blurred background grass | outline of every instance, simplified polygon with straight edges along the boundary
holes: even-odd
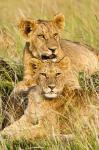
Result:
[[[87,44],[98,49],[99,45],[99,0],[48,0],[16,0],[18,1],[12,0],[2,0],[4,1],[0,1],[0,27],[2,31],[1,30],[0,47],[0,55],[4,57],[9,57],[9,59],[14,58],[14,60],[23,60],[19,58],[22,56],[24,42],[22,38],[20,36],[17,28],[17,24],[20,18],[25,16],[26,17],[30,17],[36,19],[41,19],[39,18],[46,19],[52,19],[52,18],[56,13],[61,12],[65,15],[65,22],[66,24],[65,29],[63,33],[63,37],[69,39],[73,41],[79,41]],[[5,31],[7,35],[5,38],[4,33]]]
[[[62,37],[70,40],[79,42],[87,44],[94,48],[99,49],[99,0],[2,0],[4,1],[0,1],[0,57],[4,58],[9,64],[14,71],[16,76],[19,76],[18,79],[16,77],[14,81],[10,77],[10,73],[8,74],[4,72],[8,71],[3,68],[3,75],[0,74],[0,91],[3,91],[3,95],[7,94],[8,93],[9,95],[8,89],[12,89],[14,85],[14,83],[18,81],[18,80],[22,80],[22,62],[23,50],[25,43],[24,39],[21,36],[17,28],[18,21],[23,17],[29,17],[35,19],[52,19],[55,14],[59,12],[63,13],[65,16],[65,29],[63,33],[62,32]],[[74,143],[68,143],[64,145],[62,144],[64,143],[57,142],[53,143],[49,142],[43,142],[43,146],[38,144],[37,149],[56,150],[65,150],[63,149],[70,150],[99,150],[99,141],[97,140],[92,136],[89,139],[86,135],[82,140],[80,136],[81,135],[79,135]],[[25,147],[23,143],[23,149],[34,149],[32,144],[31,148],[29,146],[25,144]],[[20,148],[20,144],[19,142],[14,150]],[[13,150],[12,145],[10,149],[9,143],[8,145],[7,143],[7,149],[9,149]],[[0,70],[2,67],[1,65]],[[6,88],[7,87],[7,91]]]

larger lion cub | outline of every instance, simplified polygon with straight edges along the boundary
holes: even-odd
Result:
[[[18,83],[18,84],[16,87],[16,91],[19,91],[23,89],[25,90],[28,87],[26,86],[36,85],[36,83],[34,79],[33,80],[33,76],[35,73],[37,68],[33,69],[33,67],[31,63],[31,59],[34,57],[35,57],[42,60],[42,61],[49,60],[49,59],[54,62],[56,61],[56,62],[62,59],[65,55],[69,57],[70,58],[73,69],[75,70],[77,74],[81,71],[85,71],[89,73],[92,73],[98,70],[98,61],[97,57],[95,53],[91,51],[91,49],[86,46],[76,43],[66,40],[65,40],[60,37],[60,33],[63,31],[65,23],[65,18],[63,14],[58,14],[51,20],[44,20],[22,19],[19,24],[19,29],[23,36],[26,41],[26,45],[24,51],[24,55],[23,59],[24,65],[24,78],[22,82]]]

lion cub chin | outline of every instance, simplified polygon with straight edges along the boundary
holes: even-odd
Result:
[[[44,94],[46,98],[53,99],[51,98],[56,98],[57,97],[57,93],[52,92]]]

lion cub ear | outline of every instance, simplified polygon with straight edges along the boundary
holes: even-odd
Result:
[[[71,63],[69,57],[65,56],[59,63],[60,68],[64,70],[67,70],[71,68]]]
[[[21,19],[18,25],[18,27],[20,31],[24,37],[24,38],[28,39],[29,38],[29,34],[30,32],[35,30],[36,26],[36,21],[35,21],[31,19],[26,19],[28,20]]]
[[[65,25],[65,16],[61,13],[58,14],[54,16],[54,20],[53,20],[57,27],[61,30],[63,30]]]

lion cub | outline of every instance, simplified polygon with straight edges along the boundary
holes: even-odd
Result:
[[[26,41],[26,45],[24,51],[23,61],[24,65],[24,74],[23,81],[19,82],[16,86],[14,90],[17,92],[23,90],[27,90],[27,87],[34,85],[36,85],[35,79],[32,77],[36,75],[35,74],[37,68],[32,65],[31,60],[34,57],[39,59],[43,61],[48,60],[50,59],[51,61],[56,62],[60,61],[64,56],[68,56],[70,58],[72,67],[77,74],[77,76],[79,72],[84,71],[88,72],[90,74],[98,70],[99,70],[98,59],[96,55],[97,54],[93,52],[90,47],[85,46],[87,45],[82,45],[78,43],[73,42],[60,38],[60,33],[63,31],[65,23],[65,18],[63,14],[58,14],[51,20],[44,20],[22,19],[19,24],[19,29],[23,36]]]
[[[11,140],[24,138],[28,140],[49,135],[52,135],[53,131],[56,133],[60,132],[60,126],[58,121],[58,117],[59,113],[63,114],[65,104],[66,100],[66,95],[63,94],[67,92],[66,90],[64,93],[64,87],[67,87],[67,89],[73,86],[78,86],[78,80],[77,80],[72,72],[70,63],[70,59],[68,57],[64,57],[60,62],[54,63],[50,61],[45,62],[41,62],[41,61],[34,58],[32,61],[33,65],[37,66],[39,68],[37,72],[36,73],[36,78],[37,86],[31,88],[29,92],[28,101],[28,106],[25,112],[25,113],[20,119],[4,129],[1,133],[1,135],[5,135],[11,138],[13,139]],[[38,66],[38,61],[39,61],[39,65]]]

